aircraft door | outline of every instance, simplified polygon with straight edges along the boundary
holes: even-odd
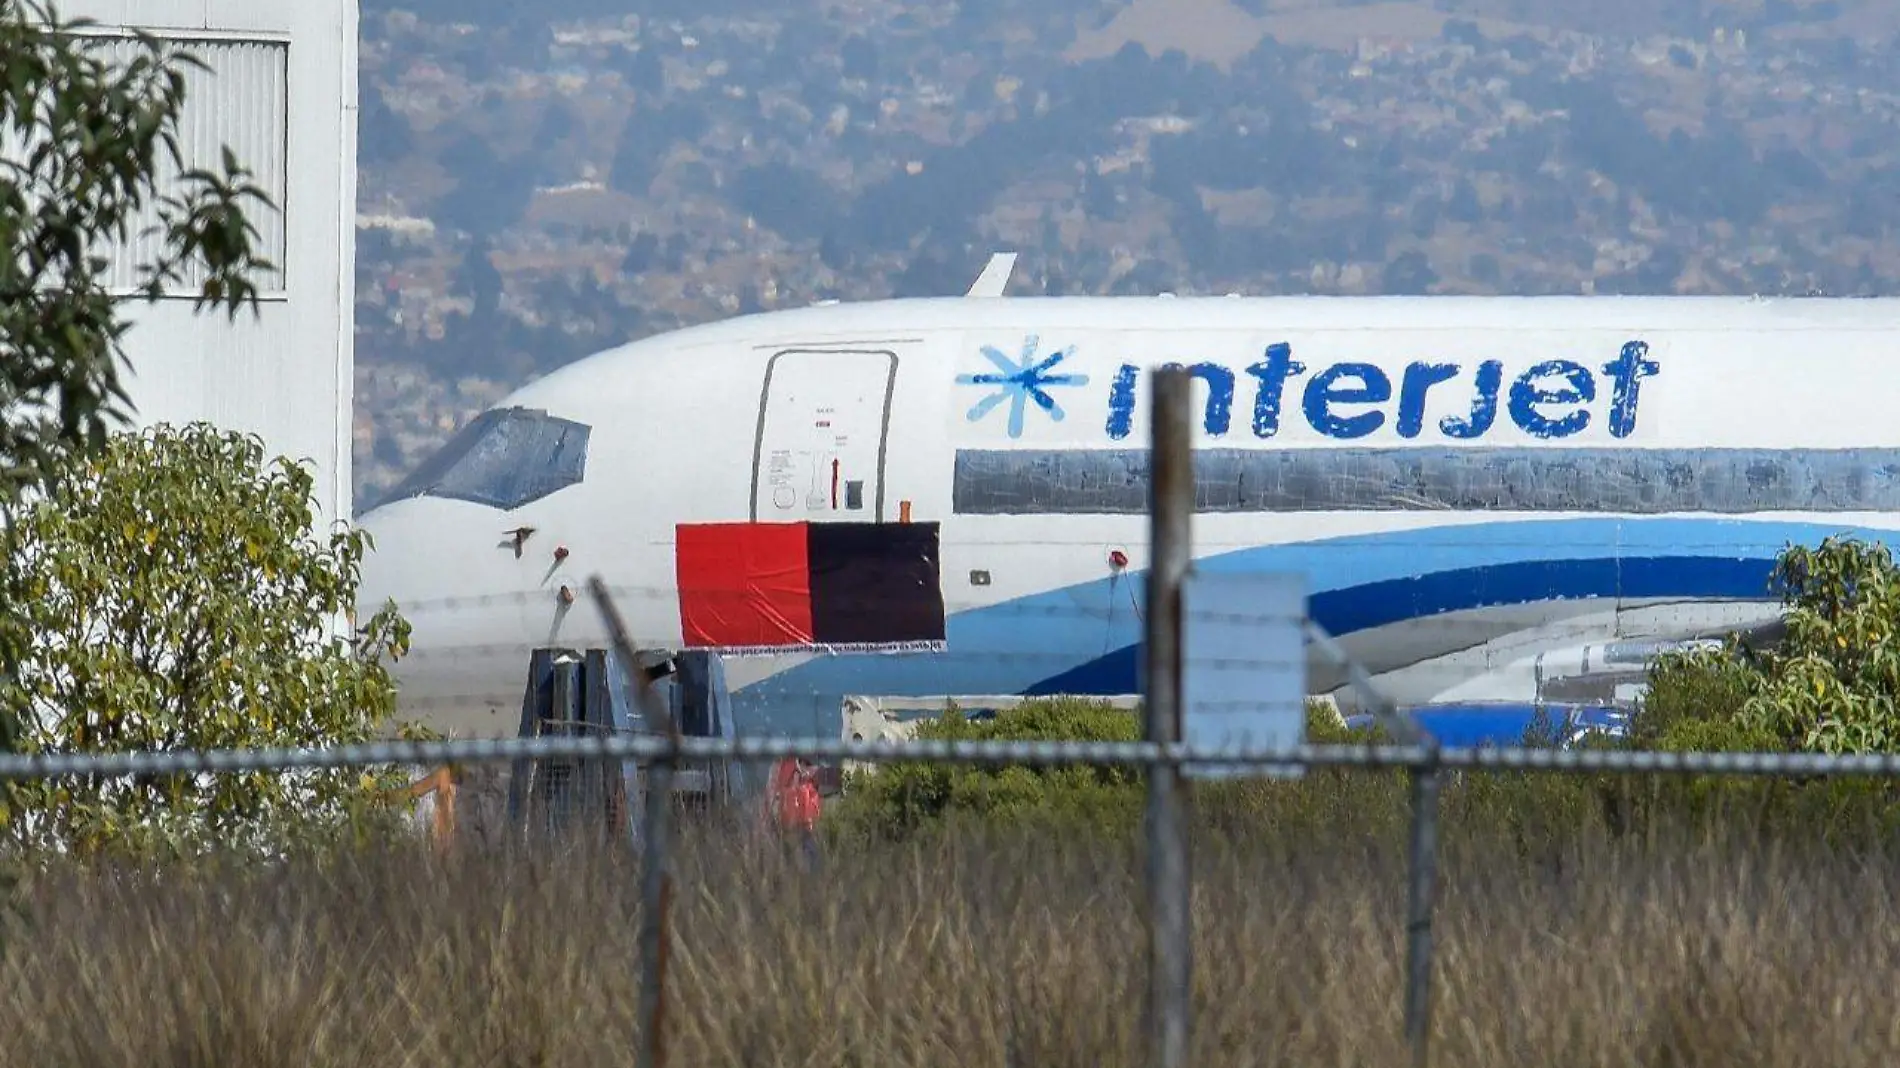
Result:
[[[767,362],[755,448],[751,519],[764,522],[835,521],[882,522],[885,509],[883,482],[890,404],[897,363],[896,355],[889,350],[815,349],[783,349]]]

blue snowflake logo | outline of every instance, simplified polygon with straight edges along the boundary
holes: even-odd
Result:
[[[1066,417],[1064,410],[1046,390],[1053,386],[1084,386],[1090,381],[1087,374],[1051,374],[1051,370],[1072,354],[1072,348],[1061,349],[1037,360],[1038,336],[1032,334],[1025,339],[1020,358],[1013,360],[994,346],[983,345],[981,352],[998,370],[991,372],[958,374],[958,384],[998,387],[970,408],[967,417],[970,422],[976,422],[1007,400],[1010,404],[1008,436],[1019,438],[1023,432],[1026,403],[1032,400],[1057,423]]]

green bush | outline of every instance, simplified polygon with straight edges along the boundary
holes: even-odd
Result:
[[[1886,547],[1849,538],[1827,538],[1816,547],[1789,546],[1779,557],[1772,581],[1785,605],[1786,636],[1773,648],[1755,649],[1734,640],[1717,649],[1665,656],[1652,668],[1645,698],[1633,720],[1626,746],[1667,751],[1869,753],[1894,751],[1900,728],[1894,701],[1900,686],[1900,649],[1893,640],[1900,614],[1900,573]],[[1900,790],[1884,779],[1805,780],[1698,776],[1652,779],[1637,789],[1625,785],[1615,803],[1614,822],[1638,827],[1662,817],[1731,821],[1743,818],[1766,833],[1798,827],[1804,834],[1831,839],[1890,832],[1900,821]]]
[[[0,617],[0,639],[21,651],[11,678],[0,678],[0,710],[21,726],[14,745],[22,752],[47,755],[264,746],[315,747],[367,741],[388,731],[416,737],[427,732],[397,719],[396,690],[387,664],[407,648],[409,627],[391,603],[341,635],[335,625],[354,611],[367,534],[355,528],[318,533],[308,467],[269,456],[258,438],[195,424],[113,435],[98,456],[71,459],[53,491],[15,518],[12,552],[0,561],[0,601],[16,607]],[[27,780],[0,787],[0,853],[198,851],[246,846],[267,856],[308,835],[353,829],[399,814],[389,792],[409,781],[400,768]]]
[[[1885,546],[1831,536],[1816,547],[1789,546],[1778,559],[1772,582],[1784,600],[1786,637],[1773,649],[1752,650],[1732,640],[1722,649],[1664,656],[1652,672],[1648,695],[1631,739],[1637,744],[1667,749],[1802,751],[1838,754],[1894,751],[1900,744],[1900,644],[1893,639],[1900,628],[1900,572]]]
[[[847,778],[844,797],[827,811],[829,832],[840,837],[896,839],[973,823],[1003,828],[1051,827],[1081,834],[1131,835],[1140,827],[1146,778],[1140,766],[1035,766],[981,767],[915,762],[892,764]],[[1356,829],[1375,834],[1405,816],[1406,780],[1385,772],[1348,769],[1312,769],[1300,781],[1256,778],[1194,783],[1191,793],[1197,826],[1211,833],[1239,832],[1265,826],[1283,831]],[[1140,713],[1085,699],[1053,698],[1026,702],[990,718],[970,720],[955,708],[918,726],[918,738],[932,740],[994,741],[1053,740],[1132,742],[1142,738]],[[1325,702],[1308,702],[1307,741],[1322,744],[1363,744],[1380,740],[1377,731],[1349,730]]]
[[[1141,769],[1123,766],[1015,766],[992,768],[930,763],[898,763],[847,778],[845,800],[834,806],[827,822],[837,833],[888,838],[904,837],[927,825],[973,817],[1002,824],[1037,822],[1117,823],[1140,815]],[[1141,739],[1140,721],[1129,712],[1103,702],[1059,698],[1025,703],[989,719],[970,719],[953,706],[937,718],[919,724],[918,737],[927,740],[970,741],[1072,740],[1129,743]]]

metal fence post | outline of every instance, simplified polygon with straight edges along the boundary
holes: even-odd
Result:
[[[1145,626],[1147,740],[1164,745],[1178,744],[1182,736],[1182,681],[1184,670],[1182,587],[1191,561],[1191,520],[1194,502],[1190,413],[1192,378],[1180,368],[1165,368],[1152,373],[1151,539]],[[1184,830],[1182,768],[1165,760],[1151,766],[1147,778],[1149,961],[1147,1028],[1154,1068],[1181,1068],[1187,1057],[1192,970],[1188,863]]]
[[[1346,669],[1350,681],[1370,707],[1376,719],[1402,744],[1424,748],[1425,759],[1407,766],[1411,785],[1412,815],[1409,864],[1404,1019],[1405,1038],[1411,1048],[1416,1068],[1424,1068],[1428,1051],[1430,992],[1433,947],[1432,926],[1436,872],[1439,796],[1442,777],[1441,748],[1412,714],[1403,711],[1376,685],[1363,667],[1329,634],[1310,618],[1306,623],[1307,637],[1330,659]]]
[[[1426,741],[1426,762],[1410,769],[1412,812],[1407,932],[1408,936],[1405,1008],[1405,1029],[1415,1068],[1423,1068],[1427,1061],[1430,1026],[1430,996],[1433,943],[1432,930],[1436,872],[1439,798],[1441,779],[1436,742]]]
[[[1380,723],[1403,745],[1415,745],[1425,751],[1425,759],[1410,765],[1405,772],[1412,781],[1412,869],[1406,884],[1406,1043],[1412,1044],[1412,1061],[1417,1068],[1424,1068],[1431,1027],[1431,920],[1438,876],[1438,788],[1442,783],[1442,762],[1436,738],[1426,733],[1416,716],[1405,713],[1372,680],[1372,675],[1314,620],[1306,620],[1307,639],[1340,666]]]
[[[670,746],[652,759],[644,802],[642,908],[639,936],[641,979],[638,1012],[641,1039],[636,1058],[638,1068],[658,1068],[664,1062],[663,1027],[665,970],[668,952],[666,917],[672,891],[668,864],[668,834],[673,795],[673,772],[680,755],[681,732],[664,700],[656,700],[652,679],[638,666],[633,643],[602,579],[597,575],[590,580],[590,589],[606,621],[616,652],[648,723],[660,725]]]

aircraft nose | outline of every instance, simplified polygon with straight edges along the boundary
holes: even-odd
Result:
[[[419,722],[451,737],[502,737],[516,734],[531,642],[526,640],[521,595],[513,590],[509,575],[498,571],[491,557],[502,555],[489,545],[485,555],[458,543],[453,532],[467,527],[442,513],[441,501],[403,500],[370,510],[356,521],[372,542],[362,563],[357,601],[359,627],[392,600],[410,627],[410,648],[390,669],[399,689],[398,718]]]

